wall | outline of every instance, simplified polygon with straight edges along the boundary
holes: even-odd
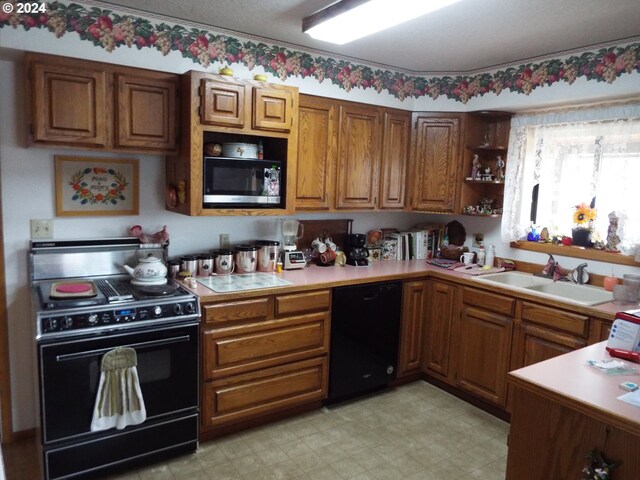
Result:
[[[232,242],[264,238],[278,238],[278,219],[236,217],[210,218],[187,217],[167,212],[164,208],[164,162],[161,156],[136,155],[140,160],[140,216],[107,218],[54,218],[53,159],[54,154],[79,155],[83,151],[62,149],[28,148],[25,109],[25,80],[20,59],[24,50],[56,54],[179,73],[201,68],[175,51],[165,56],[154,50],[139,51],[134,48],[118,48],[111,54],[69,34],[57,40],[47,31],[4,28],[0,30],[0,83],[4,94],[0,96],[0,151],[4,239],[9,331],[13,412],[13,430],[22,431],[35,425],[35,402],[33,348],[33,323],[30,308],[27,256],[29,245],[29,218],[53,218],[55,239],[124,236],[132,224],[141,224],[145,230],[154,231],[167,224],[171,235],[170,254],[175,255],[204,251],[217,247],[219,233],[231,233]],[[640,94],[640,75],[636,73],[618,78],[614,84],[579,79],[572,85],[562,83],[535,90],[529,96],[507,92],[472,98],[467,105],[441,97],[436,100],[426,97],[401,101],[394,96],[369,90],[354,89],[348,92],[327,82],[319,83],[313,79],[288,78],[286,84],[298,86],[302,92],[411,110],[432,111],[462,111],[486,109],[510,109],[519,110],[578,101],[591,101]],[[350,213],[346,214],[313,214],[295,215],[302,219],[331,218],[354,218],[354,231],[365,232],[371,228],[388,227],[407,228],[416,223],[431,221],[446,223],[456,218],[467,228],[469,246],[471,233],[483,232],[487,243],[495,243],[497,255],[540,263],[544,262],[544,256],[529,252],[514,251],[500,241],[500,219],[441,216],[406,213]],[[237,77],[248,78],[259,71],[234,65]],[[608,265],[590,261],[591,272],[610,274]],[[560,259],[564,267],[572,268],[580,262],[573,259]],[[634,269],[614,267],[617,275]]]

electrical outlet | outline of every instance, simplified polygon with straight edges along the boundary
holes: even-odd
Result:
[[[49,239],[53,238],[53,219],[31,219],[30,221],[31,239]]]
[[[220,248],[230,248],[230,235],[228,234],[220,234],[219,237]]]

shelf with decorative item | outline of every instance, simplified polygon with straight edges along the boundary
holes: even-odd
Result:
[[[498,218],[502,216],[502,214],[494,213],[490,214],[472,213],[462,213],[462,215],[468,216],[481,217]]]
[[[470,184],[483,184],[504,185],[504,180],[480,180],[474,179],[470,177],[464,178],[464,182]]]
[[[584,259],[616,264],[640,267],[640,262],[636,262],[633,256],[623,255],[619,252],[611,252],[604,250],[600,250],[592,247],[588,247],[557,245],[551,243],[539,242],[519,241],[510,243],[510,247],[523,250]]]
[[[467,145],[467,148],[471,150],[475,150],[484,151],[482,150],[491,151],[507,151],[507,146],[501,145],[486,145],[483,144],[479,145]]]

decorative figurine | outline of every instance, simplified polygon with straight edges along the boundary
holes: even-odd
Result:
[[[618,224],[619,217],[616,216],[615,212],[611,212],[608,216],[609,220],[609,226],[608,226],[606,243],[605,247],[607,251],[617,252],[618,251],[617,247],[620,242],[620,238],[617,234]]]
[[[505,163],[500,154],[497,156],[496,165],[496,169],[495,180],[498,181],[503,181],[505,177]]]
[[[486,167],[483,174],[482,175],[482,180],[489,181],[491,181],[493,177],[492,176],[490,167]]]
[[[471,176],[473,180],[480,180],[481,176],[481,170],[482,166],[480,162],[478,154],[474,154],[472,162],[472,169]]]

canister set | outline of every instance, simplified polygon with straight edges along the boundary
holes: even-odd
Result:
[[[169,261],[169,274],[170,278],[187,277],[204,277],[212,275],[228,275],[232,273],[244,274],[257,272],[275,272],[280,242],[269,240],[260,240],[252,244],[245,244],[237,245],[232,249],[217,249],[208,254],[186,255],[174,260]]]

